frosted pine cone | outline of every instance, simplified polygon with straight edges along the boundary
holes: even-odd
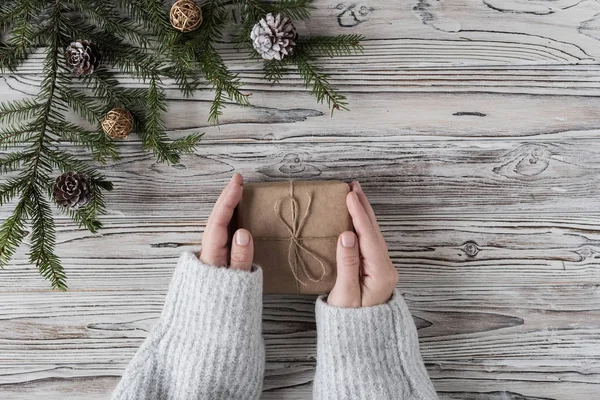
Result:
[[[281,60],[284,56],[292,54],[296,45],[295,41],[297,37],[296,29],[290,19],[279,14],[275,15],[269,13],[254,26],[251,33],[251,38],[253,42],[254,49],[265,59],[270,60],[272,59]]]
[[[74,73],[77,76],[90,74],[98,67],[100,59],[100,54],[96,45],[86,40],[79,40],[73,42],[67,47],[66,52],[67,65]]]
[[[89,202],[93,194],[93,184],[87,175],[77,173],[77,172],[70,171],[63,174],[56,178],[53,193],[55,202],[60,206],[74,210],[86,206]]]

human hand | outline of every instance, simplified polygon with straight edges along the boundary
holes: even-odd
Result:
[[[338,239],[336,259],[337,263],[337,277],[335,285],[328,297],[327,302],[331,306],[352,308],[373,306],[385,303],[389,300],[398,281],[398,272],[389,258],[387,246],[384,239],[371,206],[359,183],[355,181],[351,185],[351,191],[347,194],[346,202],[356,233],[348,231],[341,234]]]
[[[250,271],[252,266],[254,249],[253,239],[249,231],[242,229],[238,229],[233,236],[230,252],[229,246],[228,227],[235,208],[241,199],[242,191],[243,179],[241,175],[236,173],[225,187],[215,204],[208,220],[206,228],[204,232],[199,259],[202,263],[211,265],[224,267],[229,263],[231,268]]]

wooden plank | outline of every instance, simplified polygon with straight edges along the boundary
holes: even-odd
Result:
[[[588,399],[597,388],[600,371],[600,262],[597,256],[600,243],[600,216],[551,218],[492,218],[487,216],[420,218],[383,217],[382,228],[401,277],[400,285],[419,329],[423,356],[441,398],[502,398],[503,393],[528,397]],[[91,398],[105,398],[160,313],[168,282],[177,257],[182,250],[195,250],[204,225],[204,220],[151,218],[137,220],[109,219],[102,235],[95,235],[61,224],[58,249],[66,265],[72,290],[67,293],[50,292],[20,253],[2,278],[0,296],[0,392],[11,398],[46,391],[51,399],[80,390]],[[314,370],[315,345],[314,296],[266,296],[263,322],[268,362],[264,398],[310,398],[310,384]]]
[[[297,144],[282,143],[274,145],[255,143],[207,144],[201,146],[195,155],[184,156],[179,164],[173,166],[157,163],[152,155],[144,153],[136,144],[124,143],[121,147],[122,160],[100,169],[115,183],[115,190],[106,198],[110,216],[177,216],[190,213],[207,216],[221,189],[234,171],[240,172],[250,181],[293,179],[358,179],[363,182],[379,215],[430,215],[448,213],[547,213],[600,212],[600,143],[596,140],[521,142],[495,140],[491,141],[425,142],[409,143],[381,142]],[[11,208],[5,207],[0,216],[7,216]],[[72,153],[87,157],[73,148]]]
[[[206,132],[205,142],[222,141],[228,142],[241,140],[256,142],[339,141],[342,137],[346,141],[374,140],[403,141],[511,137],[551,139],[560,138],[597,138],[600,134],[600,128],[597,98],[600,94],[600,65],[587,66],[561,66],[553,68],[481,69],[460,68],[407,70],[397,67],[374,73],[357,69],[353,75],[339,68],[331,69],[334,83],[347,95],[351,111],[336,112],[332,118],[325,106],[317,104],[297,78],[287,79],[280,85],[272,86],[256,79],[256,72],[247,88],[252,94],[252,106],[246,107],[229,104],[219,127],[211,127],[207,122],[211,99],[210,92],[200,92],[192,99],[184,99],[174,90],[169,90],[169,112],[165,118],[172,139],[194,131]],[[25,94],[37,93],[39,81],[30,76],[15,75],[5,77],[0,83],[0,91],[10,99],[22,98]],[[80,118],[70,115],[70,119],[81,122]]]
[[[432,378],[441,391],[492,391],[500,388],[520,393],[526,387],[525,392],[550,393],[543,384],[549,383],[554,395],[565,395],[567,387],[581,389],[581,399],[585,399],[597,386],[600,375],[598,288],[588,289],[559,285],[543,290],[492,290],[477,289],[477,296],[469,291],[441,291],[439,297],[408,301],[422,331],[421,349]],[[77,387],[79,377],[118,376],[138,347],[159,311],[148,314],[148,307],[158,307],[162,296],[138,293],[84,292],[58,296],[32,293],[21,295],[20,304],[37,310],[36,315],[8,315],[3,310],[2,337],[0,344],[2,352],[2,379],[9,389],[22,382],[24,387],[41,382],[52,382],[55,378],[69,380],[62,383]],[[265,304],[265,337],[270,373],[266,378],[266,387],[288,387],[307,383],[313,373],[315,350],[313,298],[267,298]],[[552,385],[555,376],[561,376],[564,385]],[[15,337],[21,331],[37,334],[33,338],[27,335]],[[522,305],[530,298],[536,298],[536,304]],[[528,384],[521,383],[523,374],[528,376]],[[299,371],[293,370],[297,362],[303,363]],[[461,300],[470,305],[458,305]],[[448,304],[444,299],[455,299]],[[7,338],[6,332],[15,332]]]
[[[472,55],[474,62],[485,62],[484,54],[498,51],[501,56],[497,59],[506,62],[526,62],[539,61],[569,63],[591,61],[600,57],[598,26],[600,7],[595,1],[559,0],[549,3],[542,0],[531,1],[519,0],[461,0],[450,2],[423,0],[391,3],[385,0],[371,0],[362,3],[344,2],[337,0],[324,0],[318,2],[309,19],[295,23],[300,36],[327,35],[342,33],[357,33],[365,35],[368,39],[380,44],[383,52],[398,43],[412,45],[409,51],[422,57],[413,62],[422,64],[428,59],[435,64],[452,62],[446,58],[455,48],[446,44],[466,47],[467,51],[461,49],[458,63]],[[468,45],[478,49],[478,53],[468,51]]]
[[[600,246],[600,214],[583,216],[539,217],[518,215],[513,217],[476,215],[460,218],[455,216],[431,217],[387,216],[379,219],[392,258],[399,267],[406,270],[402,279],[404,287],[436,290],[439,281],[443,281],[445,286],[460,287],[467,281],[469,285],[486,287],[494,280],[504,283],[502,288],[512,286],[547,287],[559,282],[582,286],[600,281],[600,271],[594,266],[599,262]],[[198,250],[206,219],[192,216],[185,218],[104,218],[105,228],[97,235],[82,229],[77,229],[67,220],[58,220],[56,249],[67,269],[71,291],[121,290],[132,291],[164,291],[180,252]],[[49,288],[28,262],[25,244],[16,255],[8,268],[2,272],[0,291],[7,292],[29,290],[39,292]],[[516,272],[519,279],[513,280]]]
[[[421,295],[423,300],[408,299],[421,331],[421,349],[432,378],[441,391],[471,390],[487,392],[500,388],[522,394],[522,388],[539,393],[552,393],[542,387],[548,382],[555,395],[566,395],[566,387],[581,389],[581,399],[585,399],[597,386],[600,375],[600,339],[598,288],[583,289],[562,284],[543,290],[498,290],[456,291],[441,290],[437,297]],[[71,293],[64,295],[31,293],[20,294],[20,306],[38,310],[28,315],[10,314],[10,297],[0,296],[9,306],[3,305],[0,347],[2,351],[2,392],[6,383],[9,389],[20,383],[24,386],[61,379],[76,387],[78,379],[118,375],[133,355],[157,316],[158,310],[148,314],[148,308],[159,308],[163,295],[134,293],[91,292]],[[312,298],[267,298],[265,302],[265,340],[270,372],[266,378],[266,387],[288,387],[306,383],[312,374],[316,349]],[[552,385],[555,376],[560,376],[565,385]],[[521,382],[523,373],[528,375],[528,386]],[[293,369],[298,361],[302,366],[299,371]]]

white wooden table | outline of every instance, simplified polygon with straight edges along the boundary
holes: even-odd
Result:
[[[453,0],[371,1],[319,0],[310,22],[297,24],[301,34],[363,33],[367,38],[364,55],[323,61],[333,80],[348,96],[351,112],[337,112],[332,119],[325,106],[317,105],[296,75],[273,87],[261,80],[258,64],[226,49],[228,63],[248,82],[253,107],[229,106],[218,129],[206,124],[210,99],[208,91],[189,101],[170,89],[169,134],[174,138],[191,131],[207,132],[197,154],[184,157],[179,165],[157,164],[151,155],[143,153],[135,137],[121,145],[121,162],[101,168],[115,183],[103,232],[97,235],[75,228],[68,220],[59,220],[58,248],[69,277],[70,292],[52,292],[26,260],[24,247],[7,270],[0,272],[0,399],[107,399],[119,376],[157,319],[178,254],[184,250],[197,249],[207,217],[218,192],[235,170],[251,181],[303,178],[360,179],[374,206],[401,278],[399,285],[418,324],[423,358],[441,399],[598,399],[600,384],[600,0]],[[312,297],[265,297],[264,330],[268,360],[263,399],[309,399],[315,364],[315,326]],[[40,59],[34,59],[16,75],[4,76],[0,83],[2,101],[38,91]],[[0,218],[6,218],[10,209],[2,208]]]

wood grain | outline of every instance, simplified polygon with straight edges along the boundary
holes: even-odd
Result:
[[[120,145],[121,161],[100,168],[116,185],[109,197],[105,228],[97,236],[77,228],[63,218],[57,219],[57,249],[68,273],[69,293],[52,292],[27,260],[25,243],[7,269],[0,272],[0,399],[108,399],[121,373],[159,316],[176,259],[182,250],[197,250],[208,215],[219,190],[234,170],[242,172],[248,181],[291,179],[359,179],[370,197],[401,278],[399,285],[418,327],[423,357],[441,400],[592,400],[600,391],[600,112],[600,2],[596,0],[417,0],[393,2],[378,0],[355,2],[319,0],[310,20],[296,24],[301,35],[359,33],[366,36],[365,54],[321,61],[332,82],[347,95],[351,110],[330,116],[325,106],[317,104],[293,72],[277,86],[262,82],[260,66],[224,43],[220,48],[228,65],[240,75],[251,95],[251,107],[228,106],[219,128],[206,124],[211,97],[208,91],[183,99],[171,82],[166,82],[169,100],[168,133],[173,139],[194,131],[207,132],[197,152],[168,167],[142,152],[135,136]],[[313,296],[266,296],[263,320],[267,361],[263,399],[310,399],[316,348]],[[34,95],[39,87],[42,55],[39,51],[17,72],[0,77],[0,97],[3,101]],[[10,206],[0,209],[0,220],[9,215]],[[80,150],[66,145],[68,151],[87,158]],[[121,77],[125,86],[141,85]]]
[[[536,138],[597,138],[600,131],[599,116],[596,97],[600,91],[600,65],[566,65],[470,67],[410,68],[391,66],[386,69],[364,70],[364,64],[357,64],[352,75],[346,71],[347,65],[333,66],[326,71],[332,73],[332,82],[347,94],[350,107],[350,112],[337,112],[332,119],[325,106],[317,104],[296,76],[286,79],[279,85],[273,86],[258,79],[260,73],[255,65],[251,67],[239,66],[243,74],[254,67],[251,80],[244,76],[247,92],[252,94],[250,108],[229,104],[218,128],[207,125],[211,97],[209,92],[199,92],[193,100],[182,98],[174,89],[169,91],[171,107],[166,119],[170,137],[176,138],[186,133],[197,131],[206,132],[205,141],[297,142],[338,141],[342,138],[352,142],[362,139],[403,141],[509,137]],[[39,79],[33,74],[5,76],[0,83],[0,89],[10,100],[38,92]]]
[[[157,163],[151,154],[145,154],[136,143],[128,143],[121,146],[122,160],[101,169],[114,183],[117,190],[108,197],[109,215],[129,217],[152,216],[176,216],[192,212],[207,216],[219,192],[234,171],[241,172],[248,181],[291,179],[357,179],[364,182],[379,215],[425,215],[451,213],[547,213],[600,212],[600,142],[593,140],[526,142],[505,141],[407,142],[407,143],[363,141],[354,143],[324,142],[317,145],[306,143],[280,143],[273,145],[249,143],[206,144],[201,146],[195,155],[184,156],[179,164],[171,166]],[[74,154],[87,155],[70,148]],[[0,215],[6,215],[10,209],[6,208]]]
[[[431,218],[383,217],[381,226],[402,279],[399,285],[413,313],[421,338],[422,353],[437,388],[448,398],[476,398],[509,386],[522,395],[545,395],[562,399],[575,387],[584,399],[591,394],[600,375],[600,262],[597,255],[600,243],[600,216],[554,220],[550,218],[479,218]],[[65,386],[80,388],[91,398],[102,398],[109,390],[97,392],[101,386],[116,384],[117,377],[157,319],[176,259],[181,250],[196,250],[205,221],[200,219],[169,220],[153,218],[140,220],[109,219],[101,236],[61,224],[59,250],[69,274],[70,292],[50,293],[21,253],[17,256],[0,289],[0,363],[5,370],[0,381],[0,393],[15,394],[24,382],[23,393],[46,390],[59,399]],[[265,385],[265,398],[303,398],[309,394],[315,359],[314,296],[266,296],[263,327],[269,364]],[[456,393],[456,383],[472,394]],[[555,384],[553,376],[561,376],[562,385]],[[520,377],[525,373],[528,377],[525,384]]]

